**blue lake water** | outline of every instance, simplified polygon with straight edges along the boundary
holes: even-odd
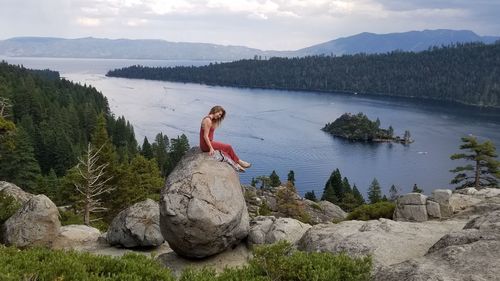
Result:
[[[171,138],[183,133],[188,136],[191,146],[198,146],[200,119],[206,115],[212,106],[218,104],[226,108],[227,116],[221,127],[216,130],[214,139],[232,144],[241,158],[253,163],[253,167],[240,176],[242,183],[248,184],[253,176],[269,175],[274,169],[284,181],[289,170],[294,170],[297,189],[301,194],[312,189],[319,197],[331,172],[337,168],[366,195],[366,191],[373,178],[377,178],[386,194],[392,183],[401,188],[402,192],[409,192],[415,183],[427,193],[437,188],[452,188],[449,182],[454,175],[448,171],[463,162],[449,160],[450,155],[459,151],[460,138],[472,134],[481,140],[490,139],[498,146],[500,142],[500,112],[486,113],[479,110],[435,103],[426,103],[394,98],[368,97],[358,95],[247,89],[105,77],[106,70],[137,64],[156,66],[183,65],[204,65],[207,61],[178,61],[24,58],[2,58],[11,63],[22,64],[30,68],[59,70],[62,76],[75,82],[90,84],[107,96],[112,112],[118,116],[124,115],[134,126],[137,138],[140,145],[145,135],[151,141],[160,130]],[[408,146],[385,143],[377,144],[355,143],[332,137],[320,130],[325,123],[333,121],[345,112],[357,113],[362,112],[372,119],[379,118],[384,129],[392,125],[397,135],[401,135],[408,129],[416,142]]]

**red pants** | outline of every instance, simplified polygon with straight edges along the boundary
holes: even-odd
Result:
[[[224,152],[224,154],[229,156],[235,163],[238,163],[239,162],[239,158],[234,151],[231,145],[215,141],[211,141],[212,146],[214,150],[219,150],[223,152]]]

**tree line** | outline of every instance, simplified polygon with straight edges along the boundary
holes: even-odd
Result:
[[[384,54],[361,54],[337,56],[315,56],[288,58],[273,57],[268,60],[249,59],[226,63],[212,63],[206,66],[146,67],[137,65],[109,71],[106,76],[198,83],[226,86],[307,91],[338,92],[396,96],[449,101],[478,106],[500,107],[500,43],[486,45],[482,43],[461,43],[448,46],[430,48],[426,51],[416,53],[396,51]]]
[[[48,195],[57,205],[69,205],[72,213],[83,219],[82,210],[87,207],[97,212],[86,216],[86,224],[103,217],[106,224],[122,209],[146,198],[159,199],[159,192],[164,184],[164,178],[170,173],[182,156],[189,148],[189,143],[185,134],[171,139],[159,132],[151,144],[145,137],[142,146],[138,145],[132,125],[122,116],[117,118],[110,112],[107,99],[93,87],[76,84],[60,78],[57,72],[45,70],[35,71],[1,62],[0,67],[0,180],[9,181],[32,193]],[[94,202],[86,202],[89,192],[93,193]],[[92,171],[96,174],[90,174],[82,171]],[[90,186],[90,181],[97,185]]]

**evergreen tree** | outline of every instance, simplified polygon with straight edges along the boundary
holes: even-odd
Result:
[[[359,191],[356,185],[354,183],[353,188],[353,192],[354,198],[355,198],[358,205],[358,206],[364,204],[365,204],[365,200],[361,193]]]
[[[344,188],[341,175],[339,169],[337,169],[333,171],[325,185],[324,191],[321,200],[326,200],[332,202],[330,203],[338,204],[343,199],[344,193]]]
[[[389,190],[389,201],[396,201],[399,196],[399,188],[397,188],[394,184],[392,185],[391,186]]]
[[[317,198],[315,194],[314,190],[310,191],[309,191],[305,193],[304,198],[312,201],[317,202]]]
[[[377,179],[375,178],[374,178],[368,190],[368,197],[370,204],[374,204],[382,200],[382,194],[380,185]]]
[[[343,192],[344,194],[351,193],[352,193],[352,189],[350,184],[347,178],[348,177],[344,177],[342,182]]]
[[[294,171],[292,170],[290,170],[287,176],[287,181],[293,183],[291,184],[295,186],[295,178]]]
[[[163,135],[163,133],[158,133],[155,138],[155,142],[152,144],[152,148],[153,156],[156,160],[161,173],[164,178],[166,175],[166,168],[168,164],[168,154],[169,150],[168,137]]]
[[[281,185],[281,183],[280,179],[275,170],[273,170],[269,177],[270,181],[270,186],[273,187],[277,187]]]
[[[494,144],[490,141],[485,141],[483,144],[478,142],[477,138],[470,136],[461,138],[463,143],[459,148],[465,150],[469,153],[463,153],[453,154],[451,157],[452,160],[462,159],[475,162],[473,165],[460,166],[450,171],[457,174],[451,182],[453,184],[459,184],[458,188],[473,186],[477,189],[489,186],[497,187],[500,179],[500,162],[494,158],[498,157]]]
[[[417,184],[414,184],[412,191],[412,192],[417,193],[423,193],[423,190],[418,187]]]
[[[259,176],[256,178],[256,182],[260,182],[261,184],[260,189],[266,190],[267,189],[271,189],[271,181],[269,177],[265,176]]]
[[[252,177],[250,185],[253,187],[256,187],[256,185],[258,181],[253,177]]]
[[[0,146],[0,153],[1,157],[0,166],[0,179],[11,182],[28,191],[33,191],[36,187],[36,180],[40,173],[40,168],[34,156],[34,151],[31,140],[29,136],[21,126],[16,131],[13,140],[14,148],[4,145]]]
[[[187,135],[182,134],[182,135],[170,140],[170,149],[168,157],[168,163],[166,171],[166,175],[170,174],[170,173],[188,150],[190,148],[188,140],[186,136]]]
[[[154,158],[153,151],[152,147],[147,138],[148,137],[144,137],[143,145],[142,146],[141,153],[147,160]]]

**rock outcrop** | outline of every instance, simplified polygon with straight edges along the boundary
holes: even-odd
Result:
[[[463,230],[453,232],[444,236],[431,247],[426,255],[422,257],[409,260],[395,265],[380,269],[375,275],[373,279],[379,281],[391,281],[408,280],[412,281],[443,280],[498,280],[500,273],[500,265],[498,261],[500,260],[500,211],[495,211],[487,215],[476,218],[468,222]]]
[[[127,248],[138,247],[159,246],[165,241],[160,230],[160,217],[159,204],[151,199],[147,199],[147,200],[137,203],[119,213],[113,220],[107,232],[107,240],[110,245],[119,245]]]
[[[311,225],[303,223],[297,220],[290,218],[276,218],[272,216],[259,216],[251,220],[250,225],[250,230],[247,241],[249,245],[260,244],[270,244],[275,243],[281,240],[286,240],[292,244],[296,244],[310,227],[311,229]]]
[[[162,190],[160,204],[160,226],[162,234],[174,251],[181,256],[197,258],[202,258],[219,253],[232,246],[237,244],[248,235],[249,227],[249,217],[238,175],[233,168],[226,163],[216,161],[206,153],[202,153],[198,148],[192,148],[180,161],[167,179],[165,188]]]
[[[59,234],[61,225],[59,219],[59,213],[57,207],[49,198],[44,195],[36,195],[30,199],[13,215],[5,222],[2,228],[2,232],[3,242],[8,245],[14,245],[19,247],[36,246],[51,246],[53,242]]]
[[[14,184],[8,182],[2,181],[0,181],[0,192],[4,192],[3,193],[12,197],[18,202],[22,204],[25,203],[35,195],[26,192],[19,187]]]
[[[398,198],[396,202],[396,208],[393,216],[395,220],[404,221],[411,221],[422,222],[428,220],[428,214],[426,205],[427,203],[427,196],[419,193],[408,193]]]
[[[315,202],[310,200],[304,199],[305,205],[305,211],[310,215],[311,219],[311,223],[316,224],[321,223],[325,223],[344,220],[347,216],[347,213],[338,206],[328,201],[323,201]]]
[[[452,231],[460,229],[465,225],[466,221],[459,221],[451,220],[439,222],[440,221],[429,221],[420,223],[408,222],[401,222],[384,219],[379,220],[361,221],[346,221],[335,224],[318,224],[309,229],[298,243],[298,249],[310,252],[327,252],[336,253],[345,252],[352,256],[357,256],[372,255],[374,260],[375,267],[393,264],[407,260],[413,257],[419,257],[424,255],[430,247],[434,244],[444,235]]]

